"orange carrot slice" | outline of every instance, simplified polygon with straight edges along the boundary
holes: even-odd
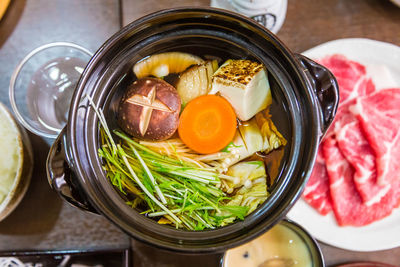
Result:
[[[214,95],[204,95],[194,99],[187,104],[180,117],[178,132],[181,139],[188,147],[199,153],[206,154],[217,152],[225,147],[231,142],[234,137],[236,129],[236,115],[230,103],[222,97]]]

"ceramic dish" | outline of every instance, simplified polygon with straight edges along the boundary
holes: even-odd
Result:
[[[288,214],[289,218],[297,222],[303,226],[318,240],[331,245],[341,248],[356,251],[372,251],[388,249],[396,247],[400,245],[400,208],[395,209],[390,216],[369,225],[362,227],[339,227],[332,213],[322,216],[304,201],[300,199]],[[388,67],[391,78],[385,81],[373,79],[376,86],[379,88],[400,87],[400,48],[395,45],[367,39],[358,39],[342,39],[329,42],[318,46],[304,52],[303,55],[313,59],[318,59],[330,54],[342,54],[352,60],[359,62],[367,67],[367,72],[371,73],[376,65],[384,65]]]
[[[0,203],[0,221],[7,217],[17,206],[20,202],[25,194],[30,183],[31,175],[32,174],[33,160],[31,146],[27,135],[25,131],[21,126],[20,128],[6,107],[0,103],[0,109],[1,117],[5,120],[4,124],[10,127],[9,131],[15,134],[16,142],[16,149],[15,154],[18,158],[16,164],[15,176],[9,188],[6,189],[7,193],[6,194]],[[10,159],[11,155],[2,155],[2,159]],[[2,176],[1,179],[7,179],[6,176]],[[3,139],[4,143],[10,140]]]
[[[284,219],[275,227],[280,227],[282,228],[273,229],[258,238],[259,241],[255,240],[251,241],[254,244],[245,244],[241,247],[229,250],[225,253],[221,267],[242,266],[282,266],[282,264],[285,266],[293,264],[300,266],[321,267],[325,266],[323,255],[317,242],[302,226],[290,220]],[[244,251],[246,254],[239,258],[236,255]],[[285,231],[282,230],[286,230],[293,235],[284,235]],[[257,259],[251,259],[253,256],[259,257]],[[275,230],[271,235],[267,235],[271,232]],[[250,255],[252,252],[257,255]],[[259,239],[264,240],[265,244]],[[236,254],[232,257],[232,253]],[[268,246],[267,243],[272,244]],[[292,258],[285,258],[289,256]],[[267,260],[263,262],[260,260]],[[251,251],[249,256],[249,250]],[[304,256],[308,254],[310,256]]]
[[[109,39],[95,54],[84,71],[78,84],[71,102],[68,123],[51,148],[47,163],[47,169],[49,181],[53,188],[68,201],[82,208],[99,212],[134,238],[149,244],[178,252],[199,253],[223,251],[234,246],[247,242],[266,231],[282,219],[301,194],[311,170],[316,154],[319,141],[325,130],[333,119],[337,107],[338,93],[336,80],[327,69],[302,56],[291,53],[275,36],[253,20],[236,14],[221,10],[204,8],[180,8],[160,11],[141,18],[122,29]],[[131,67],[145,56],[168,51],[194,51],[199,54],[204,54],[226,58],[253,58],[265,64],[270,74],[269,79],[274,89],[273,96],[285,112],[279,118],[288,140],[288,147],[280,173],[271,189],[271,196],[257,209],[243,220],[220,228],[204,231],[188,231],[159,224],[128,206],[105,176],[98,154],[99,140],[98,120],[85,95],[90,95],[95,105],[103,109],[110,128],[115,127],[117,108],[125,88],[135,80]]]

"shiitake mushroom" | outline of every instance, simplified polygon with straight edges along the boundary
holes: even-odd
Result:
[[[124,131],[133,136],[140,139],[154,141],[167,139],[173,135],[178,128],[179,120],[179,115],[181,107],[181,100],[175,88],[168,83],[160,79],[147,77],[137,80],[132,84],[128,88],[121,99],[118,110],[118,124]]]

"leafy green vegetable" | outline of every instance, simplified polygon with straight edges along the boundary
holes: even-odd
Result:
[[[212,169],[200,168],[196,165],[189,162],[183,162],[169,158],[148,149],[121,132],[114,131],[115,135],[121,138],[121,144],[116,145],[117,153],[113,156],[109,141],[104,143],[99,151],[99,155],[104,161],[104,167],[111,182],[118,190],[125,194],[129,192],[140,197],[144,196],[144,200],[150,209],[147,216],[154,218],[165,216],[166,220],[160,221],[163,223],[170,222],[178,227],[183,227],[191,230],[212,229],[219,226],[222,221],[218,219],[216,215],[230,198],[219,188],[214,185],[221,183],[218,172]],[[246,212],[239,213],[233,209],[228,211],[226,216],[232,220],[243,219]],[[139,189],[132,192],[126,187],[128,183],[121,178],[130,180]],[[102,138],[107,138],[107,134],[102,126],[101,131]],[[135,198],[128,203],[137,208]],[[163,196],[166,202],[160,201]],[[244,207],[238,207],[241,211]]]
[[[172,224],[178,227],[194,230],[213,229],[242,219],[253,210],[267,197],[264,165],[259,162],[238,163],[236,167],[232,166],[230,173],[222,174],[217,167],[213,167],[207,160],[203,161],[198,159],[196,154],[184,147],[179,140],[150,143],[137,141],[121,131],[116,130],[112,131],[119,139],[118,144],[114,140],[112,134],[107,125],[101,109],[97,108],[89,96],[88,98],[100,121],[100,134],[101,146],[98,151],[98,155],[103,161],[103,168],[112,185],[127,199],[126,203],[133,208],[148,209],[142,212],[146,216],[157,219],[160,224]],[[207,155],[211,160],[230,153],[221,152],[215,155]],[[246,181],[257,183],[254,189],[246,187]],[[243,173],[238,170],[242,168],[251,173],[245,178]],[[233,197],[229,195],[233,187],[238,191]],[[234,148],[239,148],[237,144],[230,144]]]
[[[279,131],[278,131],[271,118],[271,116],[268,110],[265,111],[257,114],[256,113],[255,119],[260,130],[264,138],[263,147],[262,152],[267,153],[282,146],[285,146],[287,142],[286,140]]]
[[[251,187],[253,181],[260,178],[266,178],[266,173],[263,161],[243,161],[245,162],[240,162],[230,167],[227,172],[227,175],[236,177],[239,180],[234,183],[230,181],[226,181],[224,184],[227,192],[233,192],[233,189],[239,188],[243,186]]]
[[[228,192],[234,189],[238,188],[235,194],[227,204],[228,206],[231,205],[242,206],[247,208],[247,215],[252,212],[262,203],[266,200],[269,195],[267,190],[266,179],[267,178],[265,169],[264,165],[262,161],[250,161],[246,162],[241,162],[234,165],[229,168],[228,174],[233,175],[240,178],[240,182],[237,184],[232,184],[228,182],[224,183]]]
[[[237,148],[241,147],[240,145],[236,145],[232,142],[230,142],[225,148],[220,151],[223,152],[229,153],[232,148]]]

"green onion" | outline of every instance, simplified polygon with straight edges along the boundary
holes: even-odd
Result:
[[[125,155],[125,152],[120,151],[120,149],[117,150],[120,152],[121,152],[121,156],[123,159],[127,167],[135,181],[146,194],[149,198],[153,201],[162,209],[169,215],[170,215],[179,225],[182,221],[177,217],[167,208],[153,196],[141,182],[131,167],[131,166],[128,162]],[[120,148],[120,146],[117,147]]]
[[[134,147],[130,145],[131,150],[132,150],[138,159],[141,164],[143,168],[146,172],[156,190],[157,193],[163,204],[166,204],[167,202],[156,181],[146,164],[141,157],[137,151]]]
[[[213,229],[226,223],[225,219],[232,221],[238,219],[242,220],[246,214],[248,208],[239,206],[225,206],[232,199],[216,186],[222,183],[220,179],[235,181],[237,178],[221,174],[214,168],[205,164],[201,165],[192,159],[185,157],[181,157],[173,144],[169,144],[169,149],[173,152],[173,157],[161,154],[136,141],[121,131],[116,130],[112,131],[119,139],[118,145],[114,140],[112,134],[107,125],[104,115],[89,96],[87,96],[92,107],[95,111],[100,123],[100,134],[101,146],[98,151],[98,155],[103,159],[103,168],[111,184],[125,196],[127,205],[133,208],[140,206],[147,205],[143,214],[151,218],[165,218],[162,223],[169,222],[177,227],[181,227],[193,230]]]

